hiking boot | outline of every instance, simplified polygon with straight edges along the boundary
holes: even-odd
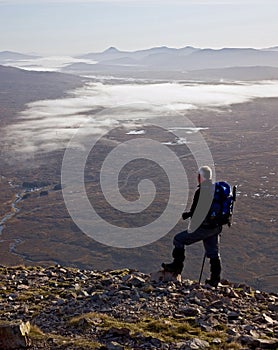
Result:
[[[217,287],[219,282],[215,280],[207,279],[205,280],[205,284],[208,284],[213,287]]]
[[[173,262],[168,264],[162,263],[162,266],[165,272],[170,272],[176,274],[181,274],[181,273],[183,269],[183,263],[178,263],[174,261]]]
[[[173,262],[168,264],[162,263],[162,266],[166,272],[171,272],[177,274],[181,274],[181,273],[183,269],[183,262],[185,258],[185,255],[184,248],[180,248],[174,247],[172,254],[173,258],[174,258]]]
[[[211,274],[210,279],[208,279],[204,282],[214,287],[217,287],[220,282],[221,266],[221,261],[219,257],[214,257],[216,258],[210,258],[210,263],[211,267],[210,268]]]
[[[176,274],[181,274],[183,267],[184,257],[185,259],[184,252],[184,248],[179,248],[175,247],[173,250],[172,255],[174,259],[174,261],[173,262],[169,264],[164,264],[163,262],[162,266],[166,272],[172,272]]]

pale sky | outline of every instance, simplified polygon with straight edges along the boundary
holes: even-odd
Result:
[[[133,50],[144,49],[157,46],[179,47],[190,46],[202,48],[245,47],[264,48],[278,45],[278,0],[272,0],[165,0],[34,0],[0,0],[0,51],[8,50],[26,53],[35,53],[47,55],[76,55],[84,53],[102,51],[109,47],[114,46],[121,50]]]

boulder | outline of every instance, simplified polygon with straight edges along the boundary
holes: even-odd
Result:
[[[278,340],[272,339],[258,339],[260,348],[263,349],[277,349],[278,347]]]
[[[180,274],[176,274],[171,272],[167,272],[163,270],[162,270],[155,272],[151,273],[150,280],[154,282],[167,282],[172,281],[181,282],[182,279]]]
[[[200,338],[194,338],[185,342],[185,345],[180,348],[181,350],[198,349],[209,349],[210,347],[210,345],[207,341],[199,339]]]
[[[25,323],[21,321],[18,321],[18,322],[3,324],[0,325],[0,349],[3,350],[9,350],[22,348],[26,348],[31,345],[30,342],[30,338],[29,340],[28,335],[30,332],[30,323],[28,322]]]

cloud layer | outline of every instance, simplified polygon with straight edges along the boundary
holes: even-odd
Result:
[[[211,107],[215,108],[248,101],[254,98],[278,96],[278,82],[262,82],[256,83],[220,84],[216,85],[200,84],[165,83],[139,84],[132,83],[112,85],[99,83],[90,83],[74,91],[74,96],[62,99],[37,101],[29,104],[26,110],[20,114],[16,123],[6,128],[5,133],[6,142],[14,147],[16,151],[27,153],[39,151],[48,151],[63,148],[83,123],[88,123],[87,133],[96,135],[101,134],[105,130],[115,126],[124,125],[132,127],[142,125],[146,119],[157,117],[178,117],[193,109]]]

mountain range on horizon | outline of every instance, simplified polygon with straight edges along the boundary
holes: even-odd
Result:
[[[251,61],[255,60],[259,58],[265,61],[262,65],[269,65],[278,66],[277,54],[278,46],[260,49],[250,48],[230,48],[230,47],[218,49],[206,48],[203,49],[190,46],[186,46],[181,48],[171,48],[166,46],[154,47],[147,49],[131,51],[122,51],[112,46],[101,52],[91,52],[75,56],[69,56],[78,59],[86,59],[95,60],[99,63],[104,61],[108,64],[122,65],[127,64],[152,65],[159,63],[165,65],[165,60],[171,59],[170,66],[174,63],[182,63],[183,58],[188,57],[194,59],[217,58],[225,60],[227,58],[240,60],[242,64],[253,65]],[[6,50],[8,51],[0,51],[0,62],[12,60],[23,60],[36,59],[50,56],[31,54],[33,55]],[[245,60],[250,58],[251,62],[242,62]],[[192,60],[184,62],[188,64]]]
[[[226,49],[233,50],[245,50],[268,51],[278,51],[278,45],[261,49],[249,47],[244,48],[236,47],[225,47],[217,49],[209,48],[210,47],[204,48],[197,48],[189,45],[180,48],[170,47],[163,45],[164,46],[151,47],[151,48],[135,50],[121,50],[113,46],[110,47],[102,51],[98,52],[94,52],[94,51],[77,55],[68,55],[73,57],[80,58],[86,56],[94,55],[113,54],[130,54],[134,53],[138,55],[142,55],[150,53],[169,52],[185,52],[207,50],[217,51],[228,50]],[[0,52],[0,59],[21,59],[36,58],[52,56],[53,55],[45,55],[37,53],[26,53],[10,50],[4,50]],[[60,54],[56,56],[61,56]]]
[[[192,46],[185,46],[180,48],[170,47],[165,45],[161,46],[152,47],[147,49],[133,50],[121,50],[114,46],[112,46],[100,52],[91,52],[75,56],[76,57],[82,57],[91,55],[108,54],[133,54],[142,55],[150,53],[156,53],[169,52],[176,53],[174,52],[186,53],[190,53],[196,51],[200,51],[209,50],[213,51],[234,50],[244,50],[267,51],[274,51],[278,50],[278,46],[273,46],[271,47],[258,49],[250,47],[225,47],[217,49],[209,48],[210,47],[204,48],[200,48]]]
[[[131,52],[121,51],[113,47],[110,48],[101,53],[91,53],[77,57],[83,59],[90,59],[98,62],[94,65],[94,69],[99,68],[103,68],[101,66],[126,69],[131,70],[135,68],[140,69],[155,70],[175,70],[188,71],[204,69],[209,69],[235,67],[266,66],[278,67],[278,52],[274,49],[264,50],[260,50],[249,48],[224,48],[219,50],[209,49],[200,49],[188,46],[180,49],[176,49],[165,47],[160,47]],[[89,69],[88,63],[75,63],[65,69]]]
[[[263,49],[245,48],[200,49],[190,46],[186,46],[182,48],[170,48],[166,46],[162,46],[143,50],[131,51],[121,51],[115,47],[111,47],[101,52],[93,52],[69,58],[67,62],[57,70],[61,72],[82,75],[86,74],[115,75],[128,76],[138,78],[181,79],[214,81],[225,80],[274,80],[278,79],[278,46]],[[24,62],[23,68],[28,70],[30,66],[37,65],[37,60],[44,58],[40,56],[27,55],[20,53],[8,51],[2,51],[0,54],[0,65],[15,65]]]
[[[179,79],[212,81],[227,80],[278,80],[278,46],[263,49],[245,48],[200,49],[190,46],[186,46],[182,48],[170,48],[166,46],[162,46],[143,50],[131,51],[121,51],[115,47],[111,47],[101,52],[93,52],[73,57],[64,57],[66,63],[58,67],[57,71],[80,75],[88,74],[125,76],[140,78]],[[8,51],[2,51],[0,54],[0,64],[14,66],[20,68],[20,63],[23,69],[32,69],[40,66],[39,60],[44,58],[40,56],[27,55],[20,53]]]
[[[225,48],[217,50],[211,49],[201,49],[188,46],[178,49],[163,46],[149,49],[131,52],[121,51],[114,47],[111,47],[101,53],[90,53],[77,57],[81,59],[87,59],[94,60],[98,63],[92,64],[83,62],[70,64],[63,68],[62,71],[70,73],[75,73],[114,74],[129,75],[135,77],[149,77],[151,72],[153,77],[195,80],[219,80],[223,79],[228,80],[274,80],[278,78],[278,54],[277,47],[259,50],[251,48]]]

